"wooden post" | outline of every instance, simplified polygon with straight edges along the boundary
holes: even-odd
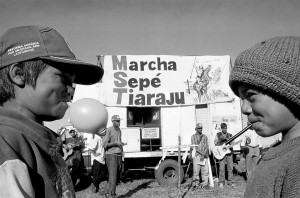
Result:
[[[179,126],[178,141],[178,183],[179,197],[182,197],[181,186],[181,138],[182,130],[181,115],[182,117],[181,112],[182,114],[181,110],[181,106],[179,106],[179,112],[180,116],[178,117],[180,117]]]
[[[181,145],[181,136],[180,134],[182,133],[179,133],[178,136],[178,184],[179,196],[182,197],[181,186],[181,147],[180,149]]]

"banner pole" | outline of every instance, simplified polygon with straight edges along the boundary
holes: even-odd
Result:
[[[182,197],[181,186],[181,147],[180,149],[181,145],[181,108],[179,105],[179,112],[180,116],[178,117],[180,117],[179,126],[178,141],[178,184],[179,196]]]

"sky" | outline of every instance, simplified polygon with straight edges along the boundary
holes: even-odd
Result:
[[[62,34],[69,43],[77,58],[92,63],[96,63],[96,55],[114,54],[141,55],[145,54],[152,55],[230,55],[233,61],[239,52],[264,39],[281,35],[300,35],[300,0],[294,0],[165,0],[47,0],[1,0],[0,5],[0,36],[9,28],[22,25],[40,25],[52,27]]]
[[[9,28],[24,25],[39,25],[52,27],[64,36],[78,59],[96,64],[98,55],[225,55],[229,55],[233,63],[239,52],[265,39],[276,36],[289,35],[300,36],[300,0],[295,0],[0,0],[0,36]]]

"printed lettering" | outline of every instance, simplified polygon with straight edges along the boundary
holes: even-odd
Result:
[[[129,105],[134,105],[139,106],[148,105],[150,106],[155,104],[156,105],[174,105],[185,104],[184,92],[173,92],[171,93],[170,93],[168,98],[165,97],[167,96],[163,93],[153,94],[139,94],[135,95],[131,93],[129,95]],[[130,92],[132,91],[131,89]]]
[[[122,99],[122,95],[123,93],[127,93],[127,89],[125,88],[114,88],[113,91],[113,93],[117,93],[117,104],[121,104]]]
[[[122,70],[126,71],[127,69],[127,60],[126,56],[121,56],[121,60],[120,62],[117,56],[112,56],[113,71],[114,70]]]
[[[172,61],[166,62],[168,61],[161,60],[161,58],[157,56],[156,61],[140,61],[138,62],[134,61],[130,61],[129,64],[128,69],[131,71],[144,71],[148,70],[152,71],[156,70],[175,71],[177,70],[177,67],[176,62]],[[117,56],[112,56],[113,71],[114,70],[120,70],[127,71],[127,57],[125,56],[121,56],[120,61]]]
[[[127,84],[126,80],[125,80],[121,77],[127,77],[127,74],[124,72],[116,72],[114,75],[115,79],[120,80],[118,81],[114,81],[115,86],[118,87],[125,87]]]

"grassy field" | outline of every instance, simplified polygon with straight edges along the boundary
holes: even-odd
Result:
[[[132,175],[132,177],[127,178],[127,180],[117,186],[116,194],[117,193],[119,198],[125,198],[129,197],[136,198],[194,198],[198,197],[213,198],[238,198],[242,197],[243,193],[246,183],[243,177],[238,175],[234,176],[235,187],[230,187],[226,185],[223,189],[219,188],[216,182],[214,187],[208,190],[201,189],[197,189],[193,191],[190,189],[191,179],[190,177],[181,184],[181,190],[177,187],[165,187],[158,184],[154,178],[150,175],[146,175],[137,173],[136,175]],[[97,198],[101,197],[99,193],[95,194],[91,192],[90,180],[86,180],[88,181],[83,181],[84,185],[82,185],[81,189],[76,192],[76,196],[79,198]],[[105,186],[105,183],[100,184]]]

